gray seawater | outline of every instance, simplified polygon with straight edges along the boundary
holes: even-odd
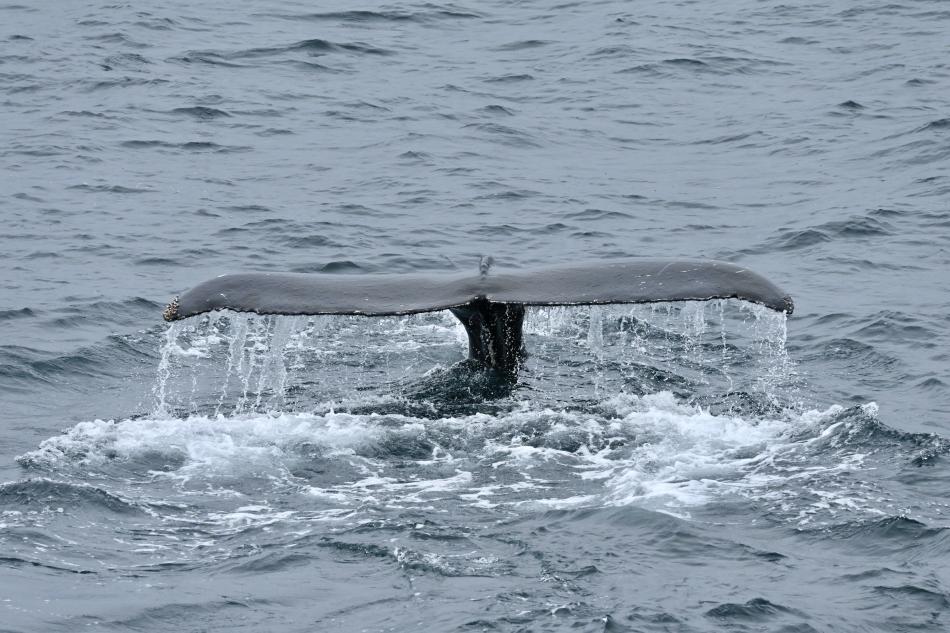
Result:
[[[950,601],[950,368],[950,7],[940,0],[774,2],[653,2],[257,3],[0,3],[0,241],[6,269],[0,283],[0,631],[782,631],[946,631]],[[736,303],[533,310],[528,317],[529,362],[514,390],[464,369],[465,335],[446,313],[400,318],[261,318],[222,313],[167,327],[159,314],[171,296],[216,274],[257,269],[335,274],[472,271],[490,253],[500,269],[631,256],[700,256],[738,261],[768,276],[796,298],[796,314],[787,319]]]

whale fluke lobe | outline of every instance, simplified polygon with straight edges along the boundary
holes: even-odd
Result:
[[[522,327],[525,306],[643,303],[734,298],[759,304],[790,315],[794,309],[791,297],[763,277],[739,265],[711,260],[631,259],[550,267],[543,269],[497,273],[489,258],[483,258],[477,274],[455,275],[352,275],[276,273],[246,273],[220,276],[199,285],[173,300],[164,312],[164,319],[173,321],[220,309],[261,314],[307,315],[332,314],[383,316],[449,310],[462,322],[468,334],[470,357],[496,369],[513,373],[524,354]]]

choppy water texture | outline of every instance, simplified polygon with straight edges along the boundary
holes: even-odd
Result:
[[[769,631],[944,631],[950,628],[950,515],[947,460],[950,449],[950,276],[950,8],[939,0],[798,3],[624,2],[544,3],[29,3],[0,5],[0,243],[7,270],[0,283],[0,629],[7,631]],[[531,310],[527,320],[530,360],[513,390],[463,365],[464,333],[447,313],[398,318],[267,318],[220,314],[166,327],[159,312],[170,296],[218,273],[258,270],[346,274],[474,270],[483,253],[508,268],[628,256],[703,256],[741,262],[766,275],[795,296],[797,311],[789,320],[735,303]]]

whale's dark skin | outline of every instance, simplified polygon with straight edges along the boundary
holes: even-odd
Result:
[[[449,309],[462,323],[468,334],[470,359],[513,376],[525,354],[521,326],[526,306],[642,303],[736,298],[759,304],[776,311],[792,314],[794,304],[790,296],[763,277],[739,265],[713,260],[625,259],[495,274],[484,262],[478,274],[337,275],[331,274],[247,273],[221,276],[200,284],[173,301],[165,310],[164,319],[173,321],[220,309],[261,314],[307,315],[336,314],[376,316],[401,315]]]

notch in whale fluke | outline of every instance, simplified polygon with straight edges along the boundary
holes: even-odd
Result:
[[[776,311],[792,314],[793,299],[768,280],[742,266],[713,260],[631,259],[559,266],[540,269],[498,273],[489,259],[483,258],[478,274],[341,275],[326,274],[252,273],[226,275],[204,282],[172,301],[164,311],[164,320],[173,321],[220,309],[261,314],[305,315],[336,314],[382,316],[451,310],[467,329],[471,357],[499,370],[514,372],[524,353],[521,330],[525,306],[643,303],[736,298],[759,304]]]

